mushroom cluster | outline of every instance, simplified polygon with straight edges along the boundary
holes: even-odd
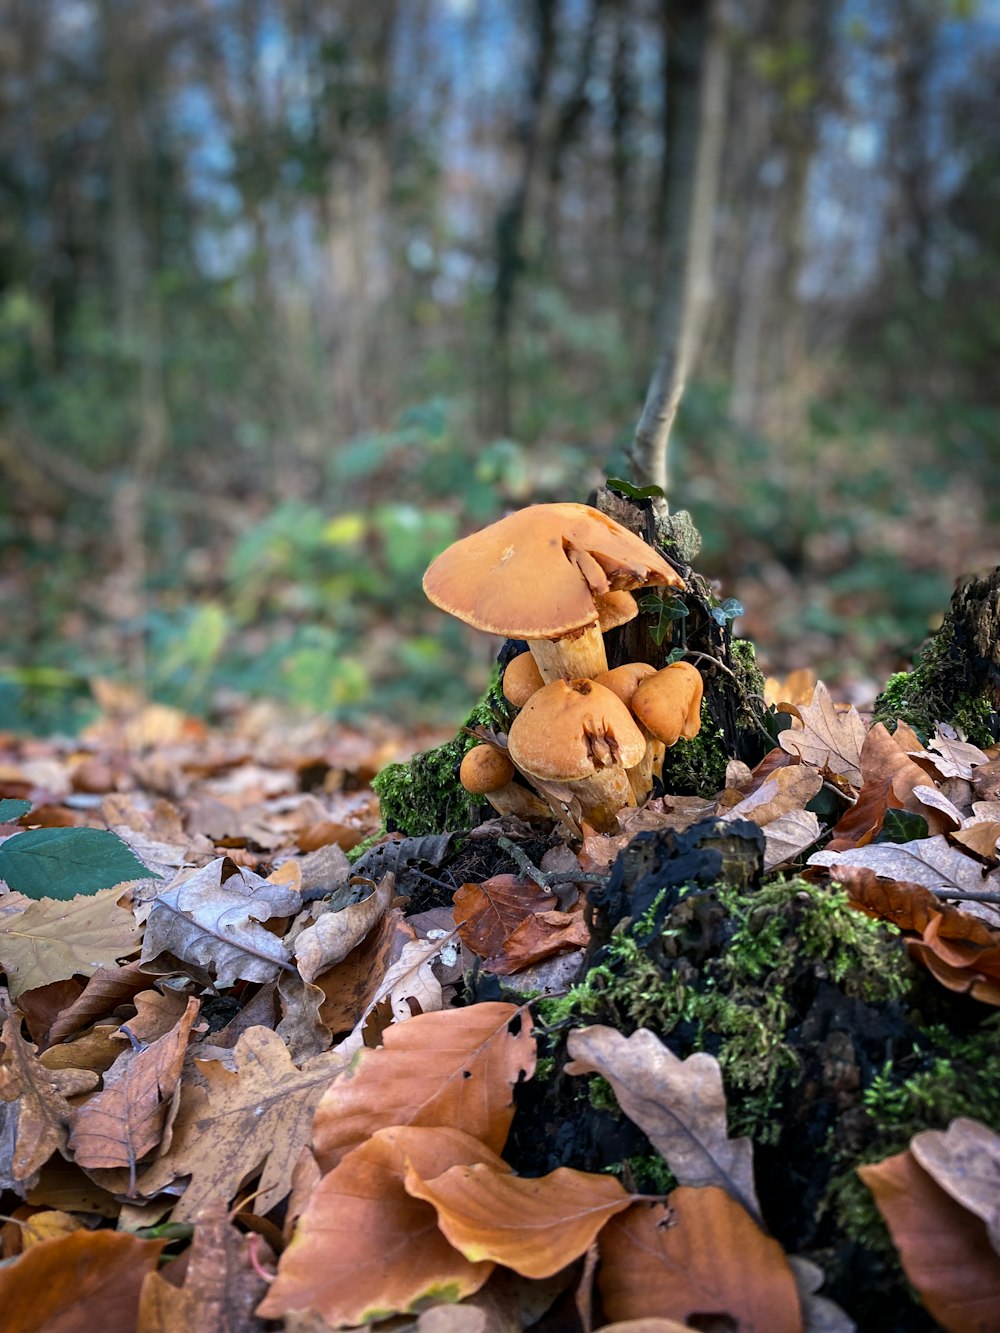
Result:
[[[571,503],[533,505],[455,543],[435,559],[424,576],[424,592],[435,605],[480,630],[527,642],[528,651],[510,660],[503,677],[503,693],[517,712],[505,744],[477,746],[466,756],[460,777],[468,790],[484,794],[498,811],[533,817],[553,810],[553,787],[579,804],[583,819],[600,831],[614,830],[618,810],[648,798],[667,746],[698,731],[702,690],[701,675],[688,663],[678,662],[657,672],[649,663],[632,663],[609,672],[603,634],[638,615],[631,589],[647,586],[684,587],[683,580],[661,555],[635,534],[590,506]],[[518,771],[548,803],[517,781]]]

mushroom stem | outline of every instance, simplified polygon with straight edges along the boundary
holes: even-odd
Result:
[[[608,669],[604,640],[598,622],[594,622],[557,639],[528,639],[528,646],[544,681],[550,683],[556,680],[591,679]]]
[[[512,781],[505,786],[485,794],[485,798],[499,815],[511,815],[527,820],[538,819],[551,820],[552,812],[548,804],[534,792],[516,782]]]
[[[646,737],[646,751],[639,764],[627,770],[628,779],[637,805],[642,805],[649,797],[652,791],[654,778],[660,774],[667,747],[656,738],[640,723],[639,728]]]
[[[617,762],[597,770],[590,776],[572,780],[563,780],[562,784],[577,797],[581,806],[584,819],[601,833],[618,832],[617,814],[623,807],[635,805],[635,800],[626,771],[621,764]]]

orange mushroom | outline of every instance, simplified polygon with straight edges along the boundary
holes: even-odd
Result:
[[[462,786],[472,794],[483,795],[499,815],[510,814],[527,819],[552,817],[549,807],[537,794],[514,781],[516,769],[510,759],[499,749],[484,743],[472,747],[465,755],[460,766],[459,776]]]
[[[512,658],[505,667],[502,682],[502,691],[507,700],[516,708],[521,708],[536,690],[545,683],[539,671],[534,658],[530,652],[526,651]]]
[[[608,668],[596,599],[612,591],[648,585],[683,587],[683,581],[664,558],[638,536],[590,506],[570,502],[529,506],[451,545],[432,562],[422,581],[426,595],[438,607],[483,631],[526,640],[544,681],[592,677]]]
[[[703,683],[700,673],[691,663],[680,661],[658,671],[641,681],[633,694],[631,706],[636,719],[669,748],[679,739],[692,739],[700,730],[700,712],[703,693]]]
[[[646,745],[645,751],[638,764],[626,771],[637,804],[642,804],[652,792],[654,771],[659,771],[665,752],[665,746],[636,718],[636,722],[645,739]],[[646,662],[635,662],[622,665],[606,672],[595,678],[595,683],[611,690],[633,713],[632,701],[639,684],[657,673],[655,668]]]
[[[508,740],[509,753],[516,766],[532,777],[563,785],[579,799],[584,818],[599,831],[615,831],[617,811],[635,802],[625,770],[639,762],[645,750],[645,740],[627,708],[611,691],[587,679],[550,682],[533,694],[511,725]]]

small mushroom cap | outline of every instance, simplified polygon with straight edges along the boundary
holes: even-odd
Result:
[[[616,667],[595,677],[595,682],[609,689],[630,709],[635,691],[641,681],[656,674],[656,669],[647,662],[633,662]]]
[[[460,782],[465,789],[476,794],[488,794],[505,786],[513,779],[515,771],[513,763],[502,752],[489,745],[479,744],[470,749],[463,758],[460,768]]]
[[[521,708],[536,690],[542,687],[545,682],[530,651],[526,651],[512,658],[505,668],[502,681],[502,693],[515,708]]]
[[[654,584],[683,587],[683,580],[657,551],[630,531],[590,506],[570,502],[529,506],[451,545],[432,562],[423,579],[424,592],[434,605],[481,630],[508,637],[529,639],[554,638],[597,621],[594,598],[610,591]]]
[[[639,762],[645,752],[646,741],[625,705],[609,690],[585,678],[569,681],[558,680],[545,685],[531,696],[511,725],[508,740],[510,755],[516,765],[533,776],[547,780],[570,781],[586,778],[618,762],[627,769]]]
[[[634,597],[627,590],[619,589],[594,597],[598,613],[600,631],[605,633],[626,623],[638,616],[638,606]]]
[[[631,707],[636,717],[653,736],[671,747],[679,738],[690,739],[697,734],[700,727],[700,712],[703,690],[702,678],[696,668],[682,660],[656,672],[639,683],[632,697]]]

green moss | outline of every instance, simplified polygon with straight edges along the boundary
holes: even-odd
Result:
[[[932,736],[938,722],[948,722],[960,729],[971,743],[985,747],[993,744],[994,738],[990,725],[992,705],[986,697],[969,689],[967,681],[968,664],[964,653],[954,639],[954,625],[947,617],[940,630],[927,642],[912,671],[897,673],[890,677],[875,703],[874,720],[893,729],[897,720],[906,722],[925,738]]]
[[[706,700],[702,706],[700,731],[691,741],[680,740],[667,751],[663,769],[664,789],[675,794],[693,794],[708,798],[724,789],[727,764],[732,757],[723,730],[713,719]],[[764,679],[756,663],[753,645],[748,640],[734,639],[730,648],[730,659],[733,677],[720,672],[715,687],[722,696],[729,695],[734,701],[737,726],[742,730],[757,731],[762,725]],[[755,700],[761,711],[754,713]]]
[[[677,1180],[662,1157],[657,1153],[632,1155],[607,1168],[607,1173],[615,1176],[621,1180],[630,1191],[643,1194],[667,1196],[677,1185]]]
[[[654,903],[644,919],[613,936],[606,959],[566,996],[538,1003],[539,1018],[545,1027],[565,1026],[594,1020],[609,1022],[628,1032],[644,1026],[668,1038],[681,1055],[708,1049],[718,1058],[730,1096],[731,1132],[748,1133],[761,1142],[775,1142],[782,1129],[778,1113],[784,1091],[797,1074],[800,1060],[787,1040],[787,1030],[796,1017],[789,986],[806,965],[817,979],[830,978],[848,994],[870,1003],[889,1001],[905,993],[910,975],[899,954],[894,928],[851,909],[844,893],[796,879],[778,881],[754,891],[722,890],[715,896],[727,919],[728,944],[695,969],[663,964],[663,954],[683,957],[684,918],[692,913],[696,899],[689,895],[670,915],[654,947],[646,936],[659,903]]]
[[[869,1121],[870,1142],[862,1156],[852,1159],[832,1151],[838,1170],[830,1182],[824,1206],[833,1210],[845,1235],[891,1261],[895,1249],[870,1193],[854,1169],[863,1162],[875,1162],[904,1150],[916,1134],[928,1129],[945,1129],[955,1117],[974,1118],[1000,1133],[1000,1014],[984,1020],[975,1033],[961,1038],[945,1026],[935,1025],[920,1033],[918,1056],[921,1068],[905,1077],[888,1061],[863,1093],[862,1102]]]
[[[494,672],[494,679],[484,698],[476,705],[452,740],[415,756],[407,762],[390,764],[374,778],[372,785],[379,798],[383,826],[386,831],[400,831],[409,836],[467,830],[475,821],[475,813],[483,804],[480,798],[474,797],[461,786],[458,775],[462,757],[478,741],[469,731],[476,726],[506,730],[510,711],[498,688],[497,676]]]
[[[675,794],[692,794],[707,797],[714,795],[724,788],[726,768],[729,759],[723,731],[713,723],[706,704],[702,704],[701,729],[692,740],[680,740],[667,751],[664,763],[662,779],[665,790]]]

